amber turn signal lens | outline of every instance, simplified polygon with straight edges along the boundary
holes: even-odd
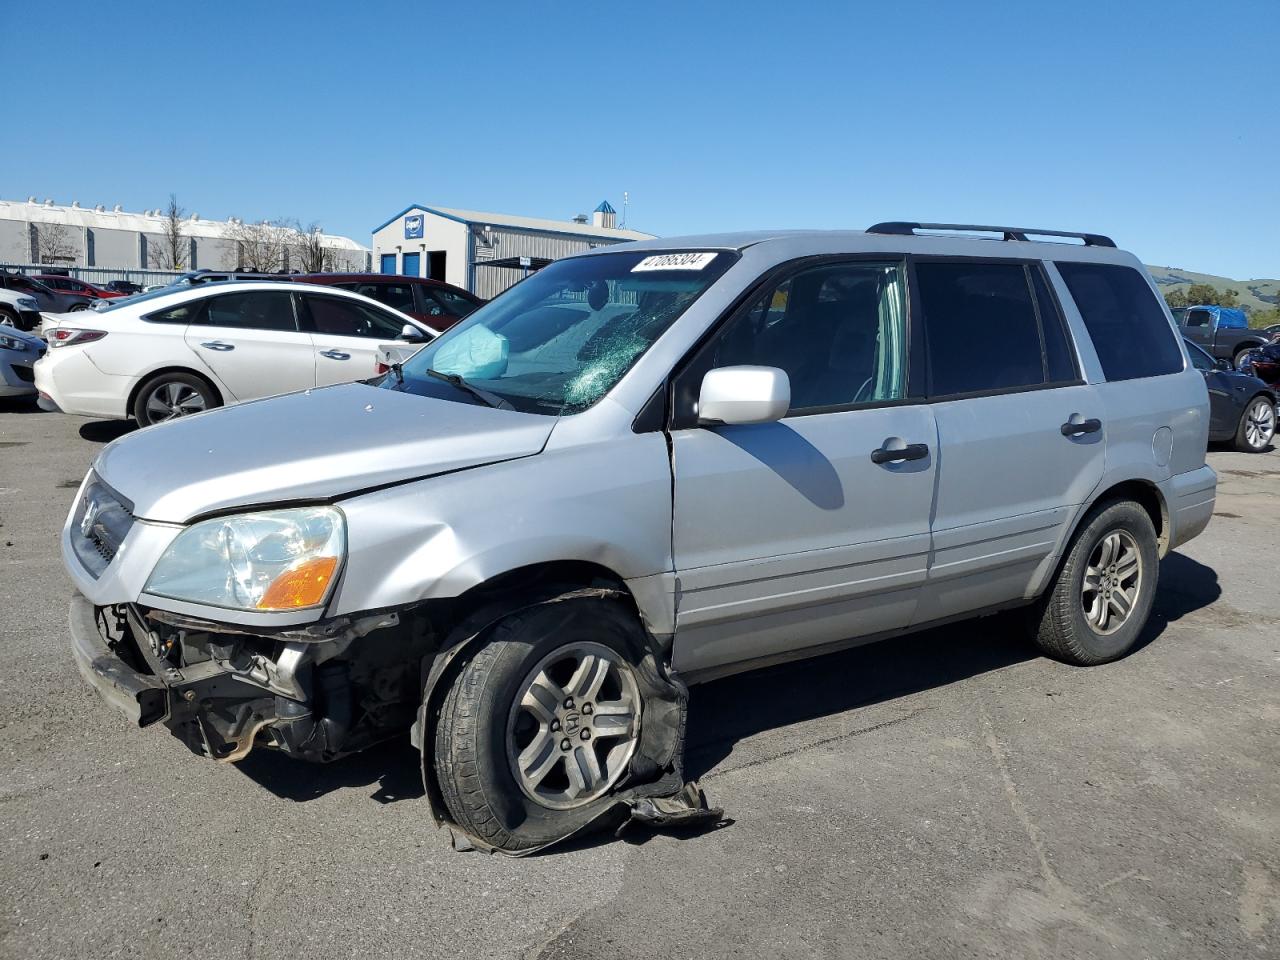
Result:
[[[291,609],[314,606],[320,603],[327,591],[331,579],[336,569],[338,561],[336,557],[321,557],[307,560],[284,572],[272,582],[257,605],[258,609]]]

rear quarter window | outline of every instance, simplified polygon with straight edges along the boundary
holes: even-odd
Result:
[[[1183,359],[1175,335],[1160,304],[1143,275],[1133,268],[1122,265],[1056,262],[1057,267],[1084,321],[1107,380],[1116,381],[1172,374],[1183,369]]]

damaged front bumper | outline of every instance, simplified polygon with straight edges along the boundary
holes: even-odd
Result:
[[[302,759],[325,762],[359,750],[409,727],[417,704],[419,676],[397,614],[389,613],[352,620],[342,619],[305,630],[266,636],[247,633],[240,627],[197,620],[130,604],[96,606],[79,593],[70,600],[71,645],[80,673],[104,700],[142,728],[160,722],[198,754],[228,763],[244,758],[256,744],[271,747]]]

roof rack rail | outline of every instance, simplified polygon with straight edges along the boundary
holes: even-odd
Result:
[[[882,222],[869,227],[866,232],[872,234],[905,235],[915,235],[916,230],[938,231],[989,232],[1003,234],[1003,241],[1028,241],[1028,235],[1076,238],[1082,240],[1086,245],[1115,248],[1116,244],[1111,238],[1100,234],[1041,229],[999,226],[909,222]]]

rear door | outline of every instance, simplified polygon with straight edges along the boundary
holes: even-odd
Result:
[[[395,342],[400,338],[404,324],[403,319],[376,306],[346,297],[308,292],[302,295],[304,324],[311,333],[314,343],[316,384],[320,386],[370,378],[378,374],[379,346]]]
[[[916,617],[917,624],[966,613],[1028,596],[1043,565],[1049,563],[1076,507],[1086,501],[1103,476],[1105,419],[1094,387],[1085,383],[1064,323],[1039,262],[924,258],[915,259],[913,294],[923,320],[928,361],[929,400],[938,428],[939,484],[932,527],[933,554]]]
[[[674,482],[673,554],[678,582],[677,629],[674,658],[677,670],[704,671],[909,625],[927,569],[930,514],[934,495],[936,431],[929,406],[909,400],[906,379],[906,272],[901,259],[830,261],[800,266],[770,282],[713,336],[676,380],[671,434]],[[739,365],[779,367],[789,375],[792,393],[790,413],[781,422],[733,426],[697,424],[697,393],[707,369]],[[902,459],[872,458],[875,452],[897,449]]]
[[[185,335],[187,346],[209,367],[225,388],[237,401],[244,401],[308,388],[315,385],[315,365],[311,337],[298,327],[293,293],[282,290],[252,290],[221,293],[208,299],[195,322],[188,326]]]

